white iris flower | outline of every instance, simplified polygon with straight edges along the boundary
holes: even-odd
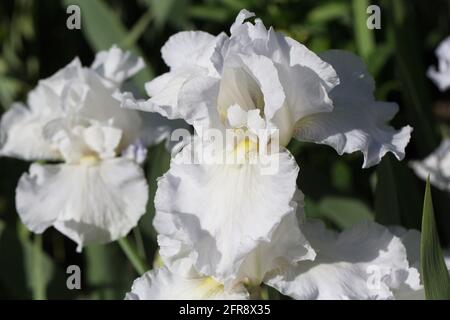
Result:
[[[266,273],[282,261],[289,263],[314,259],[315,253],[299,229],[295,213],[298,206],[296,181],[299,169],[294,159],[284,147],[293,138],[332,145],[340,154],[361,150],[364,155],[364,168],[379,162],[385,153],[392,152],[399,160],[404,157],[404,149],[410,138],[410,126],[397,131],[385,124],[397,113],[397,104],[374,101],[374,82],[359,59],[354,55],[338,51],[327,52],[321,58],[296,41],[265,27],[258,18],[254,24],[243,21],[254,15],[244,9],[239,14],[231,28],[231,37],[223,33],[216,37],[204,32],[181,32],[171,37],[162,49],[163,58],[171,71],[145,84],[150,100],[136,100],[128,93],[122,96],[124,105],[131,108],[158,112],[171,119],[180,118],[195,126],[197,133],[206,128],[242,130],[251,138],[244,138],[231,149],[240,159],[264,146],[270,151],[266,159],[270,163],[277,162],[277,170],[271,174],[264,174],[262,164],[245,161],[240,165],[197,163],[185,160],[189,154],[204,151],[194,142],[173,159],[170,170],[159,182],[155,201],[156,213],[154,224],[160,235],[161,254],[172,261],[185,253],[190,256],[196,269],[203,274],[212,275],[226,283],[234,282],[246,276],[251,283],[259,284]],[[274,147],[272,139],[261,140],[256,131],[277,129],[279,143]],[[266,257],[263,263],[255,263],[257,255]],[[250,274],[244,270],[257,270]]]
[[[131,93],[124,94],[122,98],[125,106],[150,111],[156,111],[171,119],[180,118],[191,124],[217,128],[225,126],[242,111],[258,110],[267,126],[279,129],[280,146],[286,146],[293,136],[300,140],[331,145],[339,154],[362,151],[364,155],[363,167],[369,167],[378,163],[384,154],[391,151],[400,161],[404,156],[404,149],[409,140],[412,129],[408,126],[396,131],[385,124],[396,115],[398,107],[395,103],[377,102],[374,97],[374,81],[359,58],[349,53],[333,50],[318,56],[303,45],[292,39],[265,27],[260,19],[256,19],[255,24],[244,21],[255,14],[242,9],[231,28],[231,37],[224,33],[215,36],[199,31],[180,32],[171,37],[161,50],[164,61],[169,65],[170,71],[146,84],[146,90],[151,98],[145,101],[133,99]]]
[[[51,225],[76,242],[80,251],[85,244],[110,242],[126,235],[136,224],[145,211],[148,195],[146,179],[140,164],[145,158],[147,144],[158,142],[167,135],[165,124],[161,127],[146,128],[146,119],[138,111],[122,109],[113,95],[127,78],[131,77],[143,67],[143,61],[114,46],[109,51],[99,52],[91,68],[83,67],[78,59],[74,59],[71,63],[47,79],[41,80],[35,89],[30,92],[27,105],[16,104],[3,116],[0,129],[2,137],[0,155],[15,157],[27,160],[39,160],[57,162],[44,164],[40,162],[32,164],[29,172],[21,177],[16,192],[16,206],[22,221],[32,232],[41,233]]]
[[[438,61],[438,67],[430,66],[427,72],[428,77],[436,84],[440,91],[444,91],[450,88],[450,37],[445,38],[436,49],[436,54]]]
[[[430,183],[441,190],[450,191],[450,139],[444,139],[436,150],[434,151],[423,160],[421,161],[412,161],[410,164],[417,176],[424,180],[426,180],[429,175],[430,179]]]

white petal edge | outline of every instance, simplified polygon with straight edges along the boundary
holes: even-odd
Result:
[[[209,277],[203,277],[199,275],[195,277],[188,277],[177,274],[171,271],[166,267],[161,267],[147,272],[142,276],[134,281],[130,292],[126,294],[125,300],[243,300],[248,299],[248,293],[242,285],[237,286],[231,290],[225,290],[224,286],[213,279]]]
[[[124,236],[136,225],[140,217],[145,213],[148,196],[148,189],[144,173],[140,166],[131,161],[121,158],[115,158],[92,165],[87,164],[73,165],[48,165],[32,164],[29,171],[22,176],[16,190],[16,207],[22,221],[32,232],[41,233],[52,225],[62,233],[77,243],[79,251],[85,244],[96,243],[106,243]]]
[[[436,50],[436,54],[438,61],[438,67],[430,66],[427,71],[427,75],[436,85],[440,91],[444,91],[450,88],[450,37],[448,37],[441,42]]]
[[[334,67],[340,79],[340,84],[330,92],[330,96],[333,101],[334,107],[333,112],[315,114],[300,120],[297,124],[295,137],[300,140],[330,145],[340,154],[361,151],[364,156],[363,169],[378,164],[387,152],[393,153],[398,160],[403,160],[405,153],[405,148],[409,141],[412,129],[409,125],[398,131],[386,124],[398,112],[398,106],[394,103],[381,102],[375,101],[373,94],[374,82],[372,78],[368,73],[361,59],[351,53],[335,50],[331,50],[320,56]]]
[[[108,51],[101,51],[97,53],[91,67],[97,73],[106,80],[105,84],[112,87],[120,87],[123,82],[136,74],[145,67],[144,60],[140,57],[138,57],[129,51],[124,51],[114,44]]]
[[[283,293],[296,299],[307,300],[336,300],[395,299],[394,292],[401,284],[406,284],[412,274],[417,274],[417,269],[410,266],[407,257],[407,251],[400,238],[393,235],[387,228],[372,222],[364,222],[357,225],[340,233],[326,229],[321,221],[310,221],[301,227],[317,254],[316,258],[313,262],[303,261],[293,266],[288,266],[286,270],[274,274],[266,279],[266,283]],[[416,286],[410,290],[419,290]]]
[[[450,139],[444,139],[441,143],[436,150],[435,150],[423,160],[419,161],[411,161],[410,165],[418,177],[419,177],[425,181],[429,175],[430,177],[430,183],[441,190],[450,191]]]
[[[162,56],[164,61],[171,69],[175,69],[191,65],[192,66],[199,66],[213,70],[213,66],[210,60],[216,44],[216,37],[206,32],[200,31],[183,31],[171,36],[161,49]]]

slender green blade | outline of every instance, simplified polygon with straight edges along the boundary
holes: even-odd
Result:
[[[366,23],[367,15],[366,11],[369,4],[369,0],[353,0],[352,5],[353,11],[354,31],[357,48],[358,52],[364,59],[367,63],[369,57],[375,48],[375,39],[373,30],[368,29]]]
[[[158,145],[152,146],[149,150],[148,154],[147,167],[147,179],[149,186],[149,199],[147,205],[147,210],[145,215],[140,219],[139,225],[144,235],[151,239],[156,240],[156,233],[154,229],[152,224],[155,212],[154,201],[155,196],[157,188],[157,182],[158,178],[162,176],[170,167],[170,153],[166,150],[164,141]]]
[[[384,7],[382,12],[386,14],[386,23],[388,27],[388,37],[390,44],[394,47],[395,57],[395,64],[404,97],[405,103],[408,107],[404,109],[409,123],[414,129],[414,133],[415,144],[421,156],[422,157],[430,153],[437,145],[438,140],[437,135],[434,129],[431,114],[431,100],[427,83],[425,67],[423,64],[422,50],[419,42],[420,40],[416,28],[419,24],[413,11],[414,7],[411,1],[398,0],[394,1],[383,1]]]
[[[416,179],[412,174],[410,170],[401,163],[396,160],[393,156],[389,154],[384,157],[377,169],[377,181],[375,191],[375,220],[379,223],[385,225],[402,225],[408,228],[420,229],[421,217],[421,213],[420,209],[421,205],[420,200],[421,196]]]
[[[426,299],[435,300],[441,300],[443,299],[450,300],[450,279],[448,271],[446,267],[441,248],[437,231],[431,195],[429,179],[427,181],[424,199],[423,209],[422,228],[420,252],[421,260],[421,274],[425,289],[425,293]]]
[[[86,256],[86,277],[90,293],[90,298],[95,299],[123,299],[126,292],[130,290],[132,281],[137,276],[118,246],[114,242],[106,245],[93,245],[89,246],[84,249]]]

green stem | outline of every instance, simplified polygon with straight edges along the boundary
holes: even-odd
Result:
[[[37,233],[34,237],[33,251],[34,271],[32,291],[34,301],[35,300],[46,300],[46,293],[45,282],[43,276],[43,271],[42,266],[43,268],[42,245],[42,235]]]
[[[142,235],[140,231],[139,226],[136,226],[133,230],[133,234],[134,238],[137,248],[137,252],[138,252],[140,257],[145,260],[146,259],[146,255],[144,243]]]
[[[368,16],[366,10],[369,5],[369,0],[353,0],[352,4],[353,14],[354,28],[354,32],[355,40],[358,52],[364,59],[367,64],[370,56],[375,48],[375,39],[373,30],[369,30],[367,27],[366,22]]]
[[[143,259],[141,259],[136,248],[132,245],[131,244],[126,237],[124,237],[120,239],[119,238],[118,242],[121,248],[135,269],[139,275],[142,275],[149,269],[146,263]]]
[[[153,18],[153,13],[151,10],[147,10],[147,12],[143,14],[128,33],[128,34],[125,39],[123,39],[121,43],[120,42],[121,47],[128,49],[134,46],[145,31]]]

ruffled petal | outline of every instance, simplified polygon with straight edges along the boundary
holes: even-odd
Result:
[[[286,97],[278,75],[277,69],[272,61],[267,57],[260,55],[240,55],[240,59],[243,61],[244,65],[256,81],[264,97],[264,112],[266,120],[270,120],[274,115],[284,104]]]
[[[395,298],[393,290],[397,290],[401,284],[406,286],[411,274],[417,275],[417,269],[410,267],[407,256],[407,251],[401,238],[394,236],[387,228],[372,222],[364,222],[340,233],[328,230],[321,222],[311,221],[302,226],[305,235],[317,253],[316,259],[312,261],[304,261],[288,267],[283,271],[267,277],[266,283],[283,293],[297,299],[339,299],[391,299]]]
[[[425,295],[419,271],[420,269],[420,232],[416,230],[408,230],[399,226],[391,227],[389,229],[395,236],[400,237],[402,242],[406,249],[408,262],[411,268],[405,281],[401,281],[397,282],[396,286],[391,286],[396,300],[425,300]]]
[[[43,129],[47,123],[53,119],[55,115],[50,112],[38,112],[34,109],[31,109],[21,104],[14,104],[3,116],[0,123],[0,155],[18,158],[31,161],[34,160],[59,160],[61,156],[56,148],[49,143],[45,138],[43,134]]]
[[[14,157],[26,160],[60,160],[61,156],[55,148],[44,137],[43,130],[47,123],[57,118],[65,115],[68,109],[73,105],[74,100],[78,95],[78,99],[84,100],[86,95],[86,87],[79,82],[70,80],[75,77],[79,77],[82,72],[82,67],[79,59],[74,59],[73,61],[50,77],[39,81],[37,87],[28,94],[27,102],[27,106],[17,103],[12,106],[3,116],[0,125],[0,136],[1,140],[0,153],[1,155]],[[79,104],[80,100],[76,102]]]
[[[185,277],[172,272],[166,267],[152,270],[145,273],[142,277],[138,278],[134,281],[130,292],[126,294],[125,300],[241,300],[248,299],[248,293],[245,288],[241,285],[235,287],[231,290],[225,290],[224,286],[210,277],[203,277],[198,275],[195,277]]]
[[[98,52],[95,57],[95,59],[90,68],[94,70],[105,80],[106,85],[113,88],[119,88],[123,82],[137,73],[145,67],[145,63],[141,57],[137,57],[129,51],[124,51],[115,45],[113,45],[109,50]]]
[[[335,68],[341,81],[330,93],[334,106],[333,112],[315,114],[304,118],[297,122],[295,137],[299,140],[331,145],[340,154],[361,151],[364,156],[363,168],[376,165],[387,152],[392,152],[400,160],[404,158],[405,148],[409,141],[412,128],[407,126],[398,131],[387,125],[388,121],[392,119],[398,110],[398,104],[375,101],[373,94],[374,83],[361,60],[353,54],[339,51],[331,51],[322,55],[323,59]]]
[[[210,58],[213,54],[216,43],[216,37],[206,32],[200,31],[183,31],[171,36],[161,49],[162,56],[164,61],[171,69],[175,69],[188,66],[198,66],[213,70],[213,66],[210,60]]]
[[[287,152],[272,155],[270,161],[279,165],[273,174],[263,174],[263,168],[257,164],[232,165],[183,163],[191,148],[186,148],[172,161],[170,170],[159,181],[155,200],[156,214],[154,225],[159,234],[170,237],[175,236],[191,249],[195,267],[199,272],[212,275],[225,281],[236,278],[240,266],[247,257],[259,244],[271,242],[275,231],[285,216],[295,211],[295,203],[293,197],[296,190],[296,180],[298,168],[292,156]],[[307,254],[306,248],[302,253]],[[300,246],[307,244],[300,242]]]
[[[436,84],[441,91],[447,90],[450,86],[450,37],[448,37],[442,41],[436,50],[436,55],[438,59],[438,68],[434,67],[435,66],[430,66],[427,72],[427,76]]]
[[[191,125],[197,122],[205,122],[206,126],[211,120],[209,116],[216,103],[219,85],[219,80],[215,78],[207,76],[205,69],[197,67],[185,67],[162,75],[154,79],[146,84],[146,91],[151,98],[147,100],[135,98],[132,93],[128,92],[121,94],[115,94],[115,98],[121,101],[122,106],[126,108],[150,112],[156,112],[169,119],[182,119]],[[211,114],[211,118],[218,117]]]
[[[23,175],[20,180],[16,192],[16,204],[17,210],[23,222],[31,231],[40,233],[52,225],[61,232],[76,242],[80,250],[82,246],[91,243],[104,243],[112,241],[124,236],[136,225],[138,220],[145,212],[148,195],[148,189],[143,170],[134,162],[120,158],[97,162],[83,162],[79,165],[47,165],[33,164],[30,168],[30,172]]]
[[[423,160],[421,161],[412,161],[410,164],[417,176],[418,176],[425,181],[429,175],[431,184],[440,189],[450,191],[450,139],[445,139],[441,142],[440,146]]]

